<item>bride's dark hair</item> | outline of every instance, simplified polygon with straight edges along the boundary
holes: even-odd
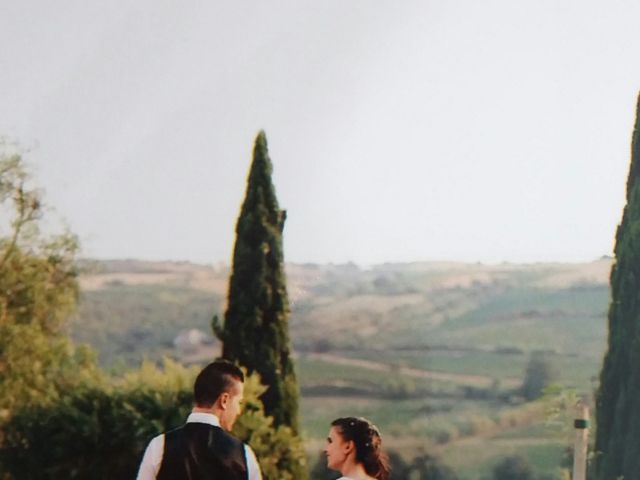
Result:
[[[379,480],[388,480],[390,474],[389,461],[387,455],[382,451],[381,444],[381,436],[377,427],[365,418],[357,417],[345,417],[334,420],[331,425],[339,428],[342,438],[347,441],[353,441],[355,446],[356,454],[356,462],[362,464],[367,474]]]

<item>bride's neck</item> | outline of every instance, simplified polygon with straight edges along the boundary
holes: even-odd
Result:
[[[341,472],[342,475],[352,480],[375,480],[367,474],[363,466],[359,464],[352,463],[352,464],[346,466]]]

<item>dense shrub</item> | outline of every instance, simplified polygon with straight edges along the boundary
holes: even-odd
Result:
[[[4,445],[0,453],[0,461],[6,470],[16,479],[81,479],[134,478],[143,451],[149,439],[166,429],[180,425],[190,408],[191,400],[189,392],[150,391],[108,392],[98,388],[72,391],[51,405],[24,409],[15,414],[4,428]]]
[[[2,447],[0,451],[0,464],[4,472],[18,480],[77,479],[98,480],[134,478],[145,447],[151,438],[164,431],[183,424],[192,406],[191,384],[194,371],[170,364],[164,373],[147,364],[139,372],[128,375],[115,386],[98,385],[91,388],[75,389],[68,392],[57,401],[50,404],[18,410],[3,427]],[[245,390],[246,410],[237,422],[233,432],[250,444],[258,456],[265,480],[293,480],[292,471],[304,467],[305,457],[301,448],[292,448],[292,431],[287,428],[273,428],[271,417],[266,417],[258,398],[263,389],[256,375],[248,377]]]

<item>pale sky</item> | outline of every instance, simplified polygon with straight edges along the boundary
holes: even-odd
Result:
[[[229,263],[255,135],[265,128],[274,165],[274,182],[281,207],[289,211],[285,231],[285,260],[295,262],[355,262],[363,265],[388,261],[449,260],[494,262],[585,261],[610,253],[623,205],[631,137],[640,82],[640,5],[639,1],[483,0],[384,1],[368,0],[199,1],[0,1],[0,134],[21,142],[46,199],[82,241],[84,255],[99,258],[135,258]]]

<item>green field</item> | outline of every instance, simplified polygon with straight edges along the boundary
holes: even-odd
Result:
[[[355,358],[379,361],[394,366],[403,366],[432,371],[453,373],[463,375],[477,375],[486,376],[505,385],[522,380],[527,363],[530,357],[528,353],[506,353],[499,351],[483,351],[450,349],[435,349],[426,351],[400,350],[384,351],[361,350],[336,352],[337,354]],[[549,353],[545,355],[554,366],[557,371],[557,383],[565,387],[586,391],[590,389],[599,371],[602,359],[595,355],[586,357]]]

